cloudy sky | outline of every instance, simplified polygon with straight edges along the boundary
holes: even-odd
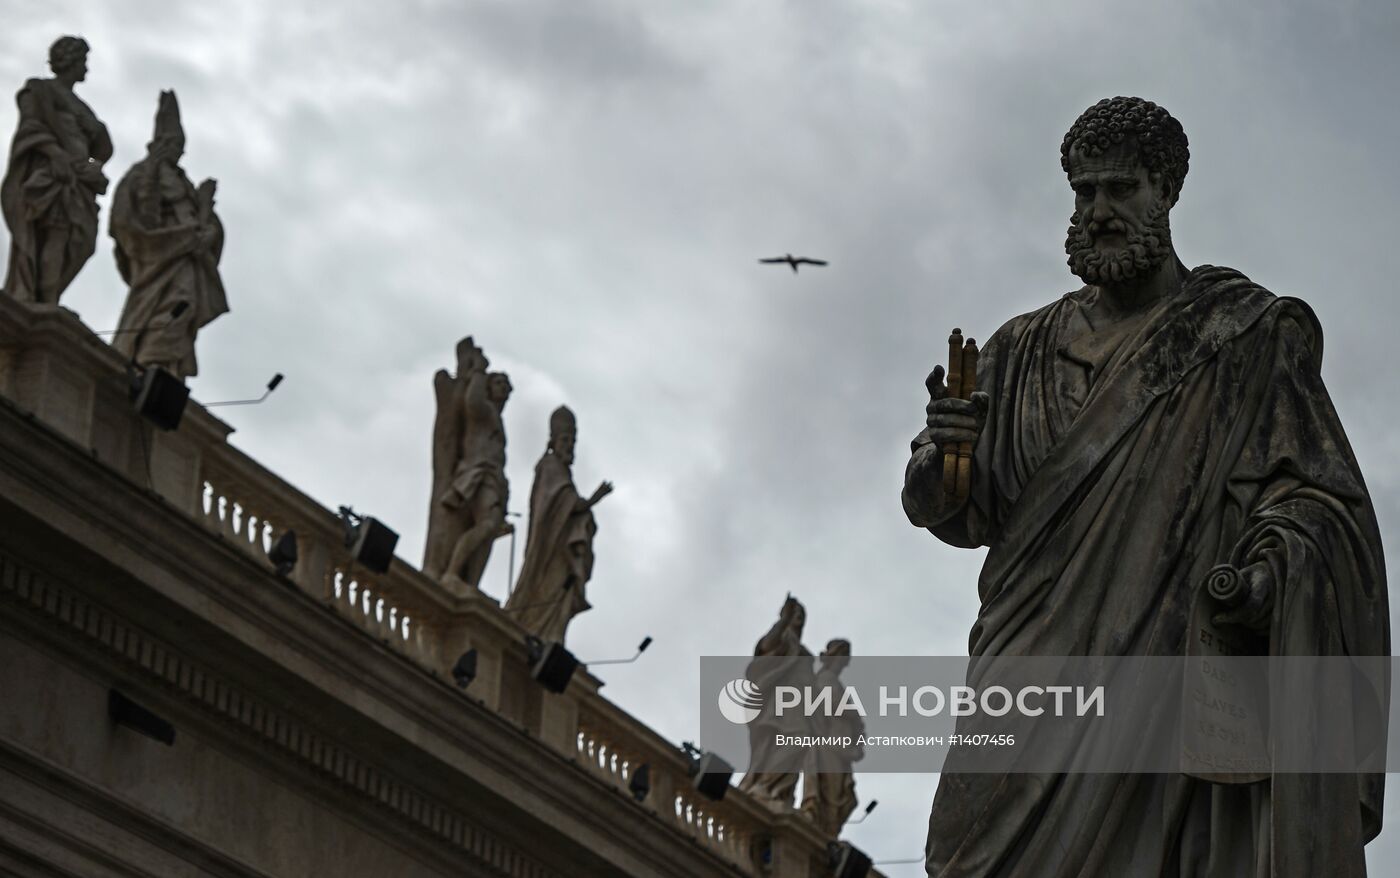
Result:
[[[1074,287],[1061,248],[1072,199],[1057,162],[1060,138],[1077,113],[1101,97],[1134,93],[1162,103],[1185,124],[1193,159],[1172,229],[1184,262],[1232,265],[1276,292],[1309,300],[1327,330],[1326,378],[1372,490],[1392,559],[1400,529],[1400,431],[1392,391],[1400,173],[1397,169],[1400,8],[1389,2],[1119,2],[612,2],[608,0],[183,4],[0,1],[0,86],[45,73],[46,47],[60,33],[81,33],[94,48],[81,94],[108,124],[116,144],[113,179],[144,153],[160,89],[176,88],[183,110],[189,175],[216,177],[227,240],[222,270],[233,310],[201,335],[197,399],[252,396],[275,370],[288,381],[264,407],[229,411],[237,445],[330,507],[349,502],[398,528],[405,560],[420,561],[428,498],[433,371],[452,364],[454,342],[471,333],[516,386],[506,413],[514,510],[524,511],[551,409],[567,402],[581,422],[576,479],[584,493],[604,477],[618,486],[600,508],[592,611],[575,621],[569,643],[584,660],[625,655],[645,633],[657,641],[640,663],[606,670],[606,694],[677,742],[696,733],[698,655],[748,653],[790,590],[808,605],[808,646],[846,635],[858,654],[962,654],[976,610],[975,580],[982,553],[951,550],[905,522],[898,496],[910,437],[922,426],[923,376],[943,357],[952,324],[977,337]],[[934,778],[861,776],[858,794],[883,804],[849,836],[879,859],[919,855]],[[110,255],[105,202],[100,249],[63,300],[96,330],[115,326],[124,292]],[[1400,806],[1369,855],[1377,874],[1400,860]],[[799,275],[754,260],[790,251],[832,261]],[[504,595],[507,542],[499,543],[485,589]],[[13,130],[14,105],[4,103],[0,131]],[[918,866],[889,866],[890,876],[914,876]]]

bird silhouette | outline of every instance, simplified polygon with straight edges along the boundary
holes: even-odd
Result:
[[[769,264],[788,264],[794,273],[798,273],[798,266],[801,264],[806,264],[818,266],[826,266],[828,263],[822,260],[813,259],[805,257],[794,257],[789,253],[782,257],[768,258],[762,258],[758,260],[760,263]]]

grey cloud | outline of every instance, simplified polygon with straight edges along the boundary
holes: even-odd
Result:
[[[217,177],[228,238],[224,272],[234,310],[202,337],[198,398],[244,397],[277,370],[289,379],[266,406],[233,412],[235,443],[327,505],[351,501],[401,530],[403,557],[418,561],[426,515],[432,371],[450,365],[455,339],[473,333],[516,383],[506,417],[514,507],[523,510],[551,408],[565,401],[580,414],[579,484],[612,478],[619,490],[601,506],[593,606],[570,633],[583,658],[624,655],[645,632],[658,639],[641,663],[609,670],[605,692],[675,741],[694,735],[699,655],[750,651],[790,589],[809,606],[809,644],[849,635],[858,653],[962,653],[975,612],[980,552],[956,552],[906,524],[897,500],[907,443],[922,421],[923,377],[941,357],[952,324],[982,339],[1003,322],[1074,287],[1060,248],[1071,205],[1058,163],[1059,140],[1076,114],[1099,97],[1126,92],[1159,101],[1182,119],[1193,146],[1192,171],[1172,223],[1185,260],[1226,264],[1314,305],[1328,333],[1325,375],[1362,461],[1390,547],[1400,525],[1400,472],[1393,463],[1396,409],[1383,400],[1395,313],[1391,262],[1400,180],[1394,169],[1397,11],[1381,1],[1329,7],[1188,2],[1153,8],[1087,2],[987,4],[580,4],[241,4],[236,13],[128,2],[5,8],[0,85],[42,72],[43,51],[58,32],[82,32],[94,46],[94,73],[81,92],[114,130],[117,175],[143,153],[159,88],[178,89],[190,137],[190,174]],[[850,837],[882,857],[914,856],[921,848],[933,778],[861,777],[860,795],[883,803]],[[122,294],[104,243],[68,297],[95,329],[114,325]],[[788,250],[831,259],[830,268],[792,273],[753,262]],[[1392,828],[1370,851],[1377,872],[1396,858]],[[487,591],[504,594],[505,543],[487,575]],[[13,128],[13,104],[3,104],[0,129]]]

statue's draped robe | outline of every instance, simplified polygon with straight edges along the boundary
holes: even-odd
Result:
[[[82,100],[53,79],[30,79],[16,95],[19,118],[5,177],[0,186],[0,205],[12,239],[4,288],[10,296],[27,301],[56,301],[95,250],[98,228],[97,196],[107,190],[107,180],[97,163],[77,164],[92,157],[105,163],[113,149],[105,127]],[[63,258],[57,277],[39,279],[39,264],[44,238],[60,236],[64,239]],[[75,167],[72,180],[62,184],[52,171],[53,159],[48,152],[56,146],[67,153]]]
[[[584,588],[591,576],[594,559],[592,545],[597,526],[591,510],[577,508],[581,498],[574,485],[569,467],[552,451],[547,451],[537,464],[530,502],[530,515],[526,545],[521,571],[506,607],[526,630],[546,641],[563,642],[567,626],[575,615],[590,609]]]
[[[203,216],[197,191],[181,168],[163,164],[155,169],[159,176],[155,186],[149,185],[152,161],[148,158],[135,164],[116,187],[111,210],[110,232],[116,243],[115,256],[120,274],[130,287],[112,346],[143,364],[161,364],[181,378],[198,374],[194,343],[198,330],[229,310],[217,266],[222,250],[223,230],[214,213]],[[212,243],[200,243],[200,228],[206,222],[215,232]],[[180,301],[189,306],[178,319],[169,316]]]
[[[1095,290],[1087,288],[1003,326],[982,350],[977,385],[991,394],[991,408],[975,453],[971,503],[943,521],[932,521],[906,488],[909,517],[955,545],[991,547],[978,584],[982,605],[969,642],[974,663],[1021,655],[1183,655],[1191,594],[1214,564],[1268,559],[1277,579],[1269,651],[1281,655],[1390,655],[1387,596],[1378,530],[1365,485],[1320,375],[1322,334],[1309,308],[1299,300],[1276,297],[1230,269],[1204,266],[1193,271],[1177,296],[1158,305],[1136,332],[1100,361],[1069,339],[1083,330]],[[1347,774],[1279,775],[1254,785],[1214,785],[1180,775],[947,774],[940,781],[930,820],[927,873],[942,878],[1125,878],[1169,876],[1303,878],[1365,875],[1363,844],[1379,832],[1383,776]]]
[[[499,406],[488,397],[489,376],[485,371],[465,372],[455,377],[440,369],[434,378],[437,412],[434,423],[432,446],[433,476],[423,572],[433,579],[441,579],[444,574],[461,577],[465,570],[448,570],[457,542],[478,522],[474,499],[481,488],[488,487],[495,491],[502,510],[508,509],[509,487],[505,472],[505,441]],[[467,443],[473,429],[485,429],[490,424],[499,441]],[[464,566],[470,566],[470,559],[465,559]]]
[[[819,746],[809,749],[803,777],[803,792],[801,810],[813,819],[819,830],[835,839],[859,802],[855,792],[854,763],[863,757],[863,747],[855,743],[865,733],[864,723],[857,711],[851,710],[836,715],[824,716],[819,712],[813,719],[813,735],[848,737],[853,741],[851,748],[838,748],[831,746]],[[840,681],[839,674],[824,668],[815,675],[813,689],[817,693],[829,688],[833,693],[833,704],[839,705],[847,687]]]
[[[750,742],[750,766],[738,789],[790,805],[809,750],[797,747],[778,747],[775,739],[778,734],[801,737],[811,734],[812,722],[801,710],[786,710],[781,717],[776,712],[775,686],[811,687],[814,678],[812,653],[801,642],[801,628],[781,617],[755,646],[754,659],[746,669],[745,678],[757,686],[764,699],[760,714],[747,726]]]

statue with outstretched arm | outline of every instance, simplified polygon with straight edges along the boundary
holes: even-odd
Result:
[[[585,591],[594,567],[593,541],[598,529],[592,509],[614,490],[611,482],[603,481],[588,499],[581,496],[574,485],[572,473],[578,424],[572,411],[562,405],[550,415],[548,446],[537,464],[530,499],[527,538],[521,570],[505,609],[529,632],[544,641],[563,642],[571,619],[591,608]]]

